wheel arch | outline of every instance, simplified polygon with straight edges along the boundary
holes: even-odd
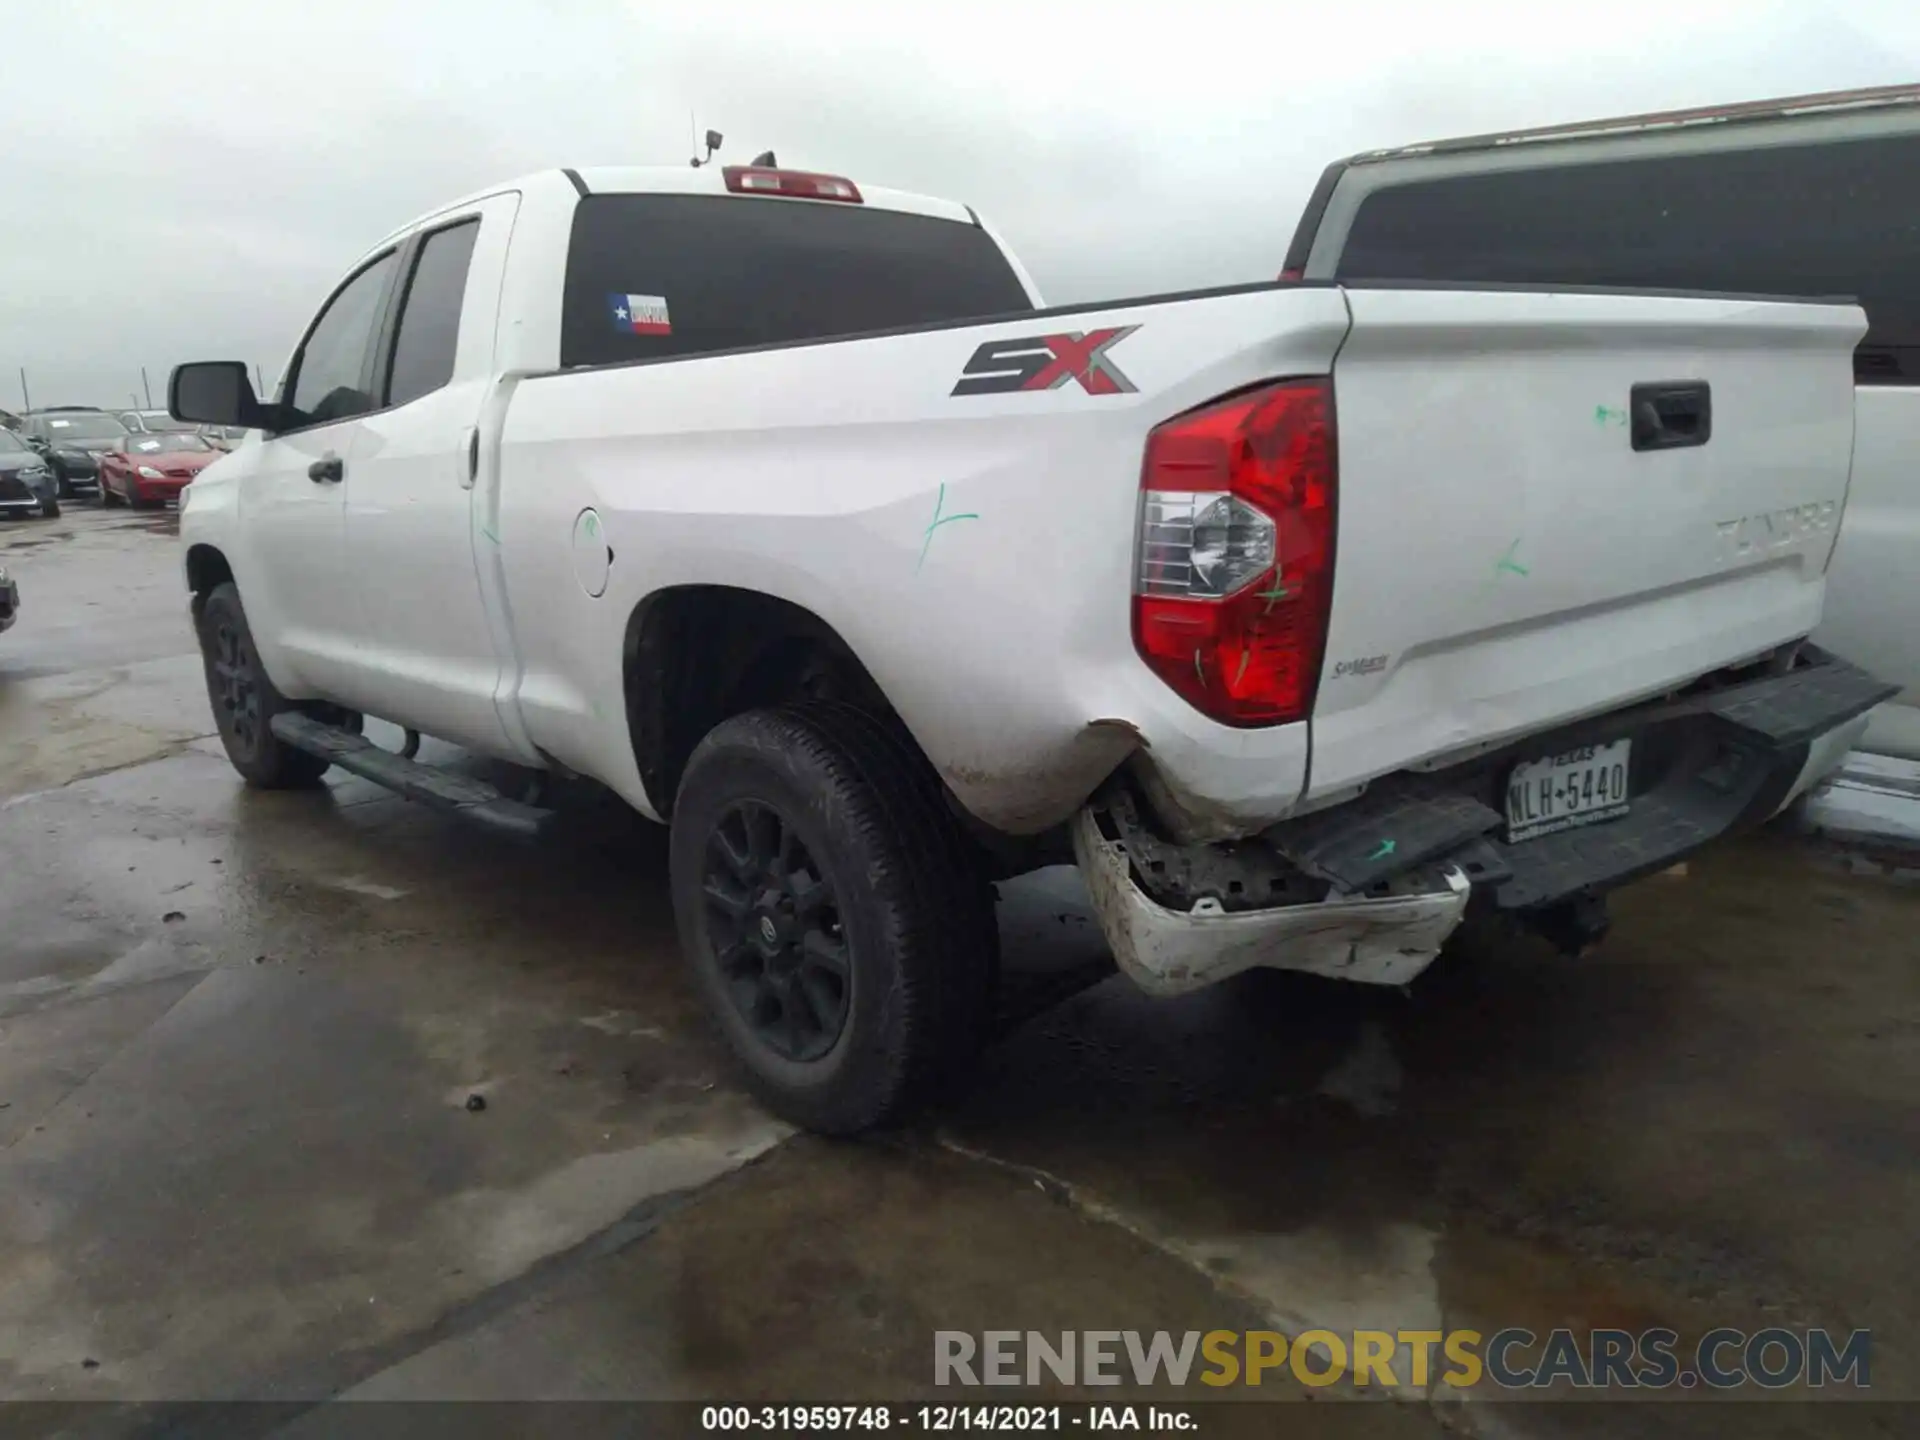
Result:
[[[744,587],[698,584],[667,587],[643,598],[627,618],[622,647],[623,696],[635,762],[647,794],[661,818],[668,818],[685,764],[700,739],[724,720],[746,711],[804,698],[845,700],[897,723],[877,683],[836,628],[810,609],[780,597]]]
[[[220,584],[234,582],[234,572],[225,554],[215,545],[205,542],[195,542],[188,547],[184,562],[185,576],[188,588],[191,593],[194,612],[197,615],[208,594]]]

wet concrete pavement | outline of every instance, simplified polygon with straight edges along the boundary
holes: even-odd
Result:
[[[1872,1328],[1875,1393],[1915,1394],[1920,1166],[1920,892],[1846,874],[1784,835],[1728,845],[1620,897],[1613,939],[1578,965],[1506,936],[1472,936],[1407,995],[1261,975],[1174,1002],[1151,1002],[1114,978],[1027,1021],[989,1055],[977,1089],[908,1132],[854,1145],[795,1137],[743,1098],[697,1013],[671,938],[660,834],[606,801],[583,795],[552,842],[526,848],[464,830],[350,778],[310,795],[245,792],[212,739],[167,517],[74,510],[60,521],[0,529],[0,555],[22,582],[23,619],[0,646],[0,1399],[687,1397],[784,1401],[930,1397],[934,1329],[1389,1329],[1817,1325]],[[1014,972],[1070,968],[1100,953],[1070,871],[1003,886],[1002,929]],[[1366,1434],[1575,1429],[1599,1407],[1439,1403],[1366,1406]],[[1767,1433],[1743,1405],[1723,1408],[1728,1434]],[[1269,1379],[1250,1399],[1302,1399],[1302,1387]]]

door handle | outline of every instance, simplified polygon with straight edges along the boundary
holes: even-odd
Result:
[[[308,470],[309,479],[315,483],[338,483],[344,478],[344,463],[338,456],[329,456],[311,463]]]
[[[1631,447],[1635,452],[1706,445],[1711,438],[1711,385],[1703,381],[1636,384],[1630,389]]]

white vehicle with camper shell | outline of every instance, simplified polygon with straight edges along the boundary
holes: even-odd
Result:
[[[365,740],[366,715],[534,770],[592,777],[671,829],[671,882],[683,945],[711,1011],[759,1095],[799,1124],[841,1133],[888,1121],[962,1067],[988,1034],[998,968],[991,879],[1073,856],[1120,968],[1151,992],[1174,993],[1263,965],[1398,985],[1431,962],[1472,901],[1579,946],[1600,933],[1604,892],[1774,813],[1835,763],[1889,687],[1810,645],[1847,489],[1861,311],[1852,304],[1580,291],[1273,283],[1050,309],[992,229],[965,206],[810,173],[753,167],[546,171],[442,207],[374,246],[319,309],[270,400],[255,397],[242,362],[183,365],[169,384],[174,417],[250,431],[185,492],[181,539],[217,723],[235,767],[255,786],[310,785],[333,763],[497,828],[537,834],[549,811]],[[1798,516],[1757,544],[1754,516]]]
[[[1920,774],[1920,530],[1920,492],[1912,462],[1920,434],[1920,275],[1914,237],[1920,230],[1920,85],[1909,84],[1632,116],[1412,145],[1355,156],[1327,167],[1298,226],[1287,257],[1288,272],[1306,279],[1675,288],[1832,294],[1859,298],[1869,325],[1853,356],[1857,414],[1851,481],[1822,624],[1814,639],[1872,670],[1902,692],[1875,710],[1860,748],[1886,773],[1898,761],[1910,787]],[[1800,510],[1789,507],[1746,519],[1757,544],[1804,522]]]

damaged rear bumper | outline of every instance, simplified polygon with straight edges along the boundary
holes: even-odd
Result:
[[[1149,994],[1173,995],[1207,986],[1254,967],[1281,967],[1366,983],[1403,985],[1429,966],[1465,913],[1471,886],[1460,868],[1449,866],[1390,895],[1336,897],[1278,908],[1233,912],[1203,900],[1185,913],[1159,904],[1134,885],[1125,843],[1105,837],[1090,806],[1076,817],[1073,828],[1075,854],[1104,937],[1120,969]]]
[[[1160,837],[1124,781],[1108,789],[1075,818],[1074,849],[1106,939],[1122,969],[1153,994],[1178,994],[1262,965],[1392,986],[1407,983],[1429,965],[1473,902],[1516,918],[1576,954],[1605,932],[1602,895],[1672,864],[1718,837],[1751,828],[1772,817],[1838,765],[1864,726],[1866,712],[1894,690],[1853,666],[1808,646],[1788,669],[1703,682],[1691,691],[1525,738],[1447,769],[1385,775],[1349,802],[1275,824],[1259,836],[1226,845],[1184,845]],[[1625,739],[1632,742],[1627,813],[1583,827],[1512,839],[1504,806],[1514,766],[1532,757]]]

